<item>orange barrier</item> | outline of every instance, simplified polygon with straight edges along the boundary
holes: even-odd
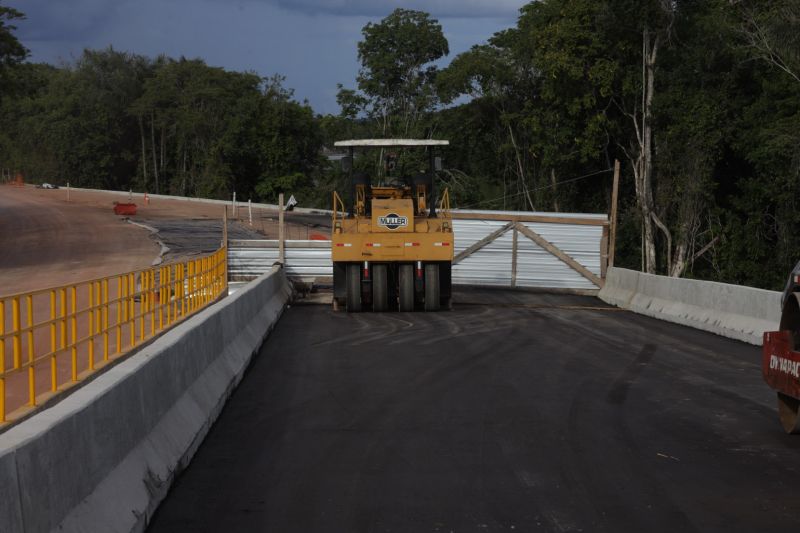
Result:
[[[187,261],[51,289],[0,297],[0,425],[18,419],[64,390],[74,386],[143,343],[215,301],[227,292],[227,253],[225,246],[210,255]]]
[[[127,215],[131,216],[136,215],[137,207],[135,203],[124,203],[114,202],[114,213],[117,215]]]

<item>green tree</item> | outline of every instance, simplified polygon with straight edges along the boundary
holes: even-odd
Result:
[[[362,113],[376,122],[380,136],[413,136],[422,134],[420,126],[426,114],[433,110],[437,102],[434,84],[437,68],[432,63],[449,53],[448,43],[437,20],[431,18],[429,14],[419,11],[397,9],[377,24],[369,23],[362,29],[363,40],[358,43],[358,56],[361,66],[357,79],[359,92],[340,87],[338,97],[344,115],[353,117],[358,113]]]
[[[0,85],[3,89],[0,90],[0,101],[2,101],[4,94],[8,94],[16,89],[15,79],[11,74],[12,69],[26,59],[28,55],[28,51],[19,41],[13,33],[17,28],[12,21],[25,19],[25,15],[21,12],[13,8],[0,5]]]

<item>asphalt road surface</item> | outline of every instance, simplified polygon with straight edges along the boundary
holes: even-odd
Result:
[[[150,532],[384,532],[591,531],[614,532],[774,532],[796,531],[800,521],[800,438],[784,435],[776,418],[774,393],[760,380],[759,348],[607,307],[594,298],[495,291],[459,292],[453,312],[365,314],[334,313],[326,306],[294,305],[284,315],[190,465],[154,518]]]
[[[213,252],[220,248],[223,232],[223,225],[222,220],[170,218],[157,219],[137,218],[136,221],[157,230],[159,239],[169,250],[165,257],[166,262]],[[228,225],[228,234],[230,239],[263,239],[264,236],[253,230],[244,227],[231,221]]]

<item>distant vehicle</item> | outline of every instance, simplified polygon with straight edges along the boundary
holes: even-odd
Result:
[[[778,331],[764,333],[764,340],[762,356],[762,373],[765,380],[777,393],[779,418],[786,432],[794,434],[800,433],[800,261],[792,270],[782,297],[782,314]]]
[[[56,185],[48,183],[43,183],[39,185],[37,185],[37,188],[46,189],[56,189],[60,188]]]
[[[346,206],[338,194],[334,192],[332,244],[334,307],[344,307],[349,312],[370,308],[377,312],[395,310],[404,311],[449,309],[451,301],[451,272],[454,242],[447,189],[437,198],[435,190],[435,175],[441,160],[434,156],[434,148],[449,145],[446,140],[382,139],[336,141],[335,146],[349,148],[349,156],[341,160],[350,178],[350,193]],[[355,148],[384,150],[386,174],[377,184],[366,174],[353,172],[353,157]],[[414,176],[403,175],[397,167],[398,157],[393,151],[409,148],[426,149],[429,169]]]

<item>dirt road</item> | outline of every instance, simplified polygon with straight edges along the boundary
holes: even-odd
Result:
[[[0,186],[0,291],[0,295],[4,295],[56,286],[130,271],[147,267],[158,257],[160,249],[147,230],[130,224],[113,214],[111,201],[90,203],[75,201],[66,203],[64,190],[46,190]]]

